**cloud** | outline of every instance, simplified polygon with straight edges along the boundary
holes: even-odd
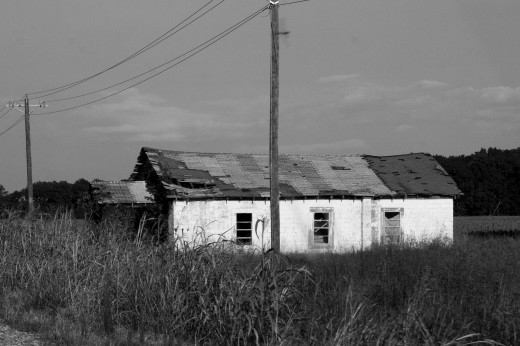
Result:
[[[503,86],[493,87],[455,86],[439,81],[423,80],[404,85],[388,85],[357,78],[332,85],[322,86],[321,93],[315,93],[315,98],[308,102],[303,101],[301,106],[290,111],[291,115],[284,116],[291,119],[293,125],[290,130],[297,133],[291,143],[298,143],[297,137],[316,139],[316,143],[320,143],[327,137],[330,143],[340,142],[342,138],[358,138],[364,141],[365,147],[360,148],[365,152],[374,147],[377,151],[372,154],[392,154],[415,151],[427,151],[437,153],[449,153],[463,146],[470,152],[474,148],[490,146],[507,147],[519,141],[512,134],[520,132],[520,122],[517,117],[520,112],[520,88]],[[315,147],[301,148],[307,150],[319,150],[319,144]],[[333,150],[332,144],[328,149]]]
[[[343,99],[346,104],[358,104],[374,102],[380,100],[380,89],[367,86],[360,86],[356,87],[350,89]]]
[[[404,85],[387,85],[361,79],[344,77],[342,82],[322,86],[310,97],[304,97],[302,88],[302,97],[282,96],[280,104],[280,151],[290,153],[339,154],[343,153],[356,154],[362,153],[382,155],[421,151],[436,153],[448,153],[464,144],[469,152],[475,148],[490,146],[500,147],[499,143],[517,143],[515,136],[520,130],[518,119],[520,112],[520,103],[517,98],[518,89],[506,87],[455,87],[439,81],[420,81]],[[268,96],[261,95],[250,98],[228,98],[211,101],[199,101],[188,108],[169,103],[157,96],[132,89],[107,103],[91,107],[80,119],[84,136],[100,142],[127,143],[136,146],[154,146],[182,150],[232,152],[267,152],[269,132]],[[63,122],[56,122],[56,126],[62,126]]]
[[[367,144],[364,140],[356,138],[342,141],[332,142],[305,144],[301,144],[281,145],[280,150],[286,153],[303,153],[326,154],[342,154],[348,153],[353,150],[357,151],[361,149],[367,148]]]
[[[362,83],[360,82],[356,85],[345,89],[346,93],[342,101],[346,104],[357,105],[363,103],[373,105],[379,103],[383,103],[392,104],[398,107],[403,107],[407,108],[414,107],[421,107],[430,102],[438,95],[444,92],[449,84],[441,82],[424,80],[414,84],[406,86],[389,86],[368,82]]]
[[[422,80],[415,85],[422,88],[433,89],[444,88],[450,86],[446,83],[437,81],[427,80]]]
[[[516,103],[520,101],[520,87],[515,88],[500,86],[498,87],[493,87],[485,88],[481,90],[481,96],[484,101],[488,103],[495,104],[505,104],[513,102]]]
[[[248,133],[253,131],[258,124],[258,120],[230,110],[230,108],[238,108],[237,104],[226,104],[227,112],[214,112],[196,111],[166,104],[165,100],[153,95],[140,92],[137,88],[133,88],[114,99],[111,103],[96,105],[89,110],[90,120],[82,130],[89,135],[96,135],[108,140],[135,142],[141,143],[170,141],[175,142],[184,141],[188,142],[202,139],[206,141],[221,138],[236,138],[247,137]]]
[[[424,107],[433,102],[434,102],[434,98],[430,95],[411,95],[407,97],[403,97],[399,98],[393,102],[393,105],[397,107],[401,107],[404,109],[417,109],[420,107]]]
[[[320,78],[318,81],[320,82],[318,83],[325,83],[323,84],[330,83],[340,82],[356,79],[360,76],[356,74],[337,74],[339,75],[334,75]]]
[[[520,111],[520,87],[514,88],[501,86],[484,88],[466,87],[451,87],[446,83],[434,81],[419,81],[421,82],[405,86],[388,86],[372,83],[363,83],[350,88],[344,89],[344,96],[334,101],[334,106],[348,113],[361,113],[379,117],[384,113],[386,118],[396,116],[400,119],[415,118],[424,118],[436,113],[437,118],[456,115],[469,119],[473,119],[484,112],[488,115],[493,113],[496,118],[502,116],[504,112],[508,114]]]
[[[410,130],[414,128],[415,127],[409,124],[402,124],[400,125],[396,128],[397,133],[398,132],[405,132]]]
[[[135,125],[127,124],[125,124],[121,125],[114,126],[96,127],[89,127],[84,130],[93,133],[103,133],[107,134],[114,133],[136,133],[139,131],[139,127]]]

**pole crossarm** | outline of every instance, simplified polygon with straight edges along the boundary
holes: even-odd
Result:
[[[25,103],[23,102],[18,103],[18,102],[13,101],[9,101],[6,105],[6,107],[11,108],[25,108]],[[38,104],[28,104],[28,107],[43,108],[48,106],[46,102],[47,101],[40,101],[40,103]]]

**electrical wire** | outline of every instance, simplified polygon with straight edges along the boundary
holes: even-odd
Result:
[[[113,65],[97,73],[74,82],[54,88],[35,92],[28,93],[29,95],[33,95],[47,93],[47,94],[39,96],[40,98],[49,96],[64,91],[88,81],[123,64],[143,53],[159,44],[193,23],[205,15],[224,2],[224,0],[222,0],[192,20],[190,22],[189,20],[215,0],[210,0],[210,1],[172,28],[145,46],[124,59]],[[187,21],[189,21],[187,24],[183,25]]]
[[[59,110],[41,113],[36,113],[33,115],[48,115],[75,109],[98,102],[119,94],[129,89],[145,82],[169,70],[211,46],[236,30],[269,8],[269,4],[256,11],[227,29],[201,44],[185,53],[171,60],[141,74],[119,83],[114,86],[119,85],[142,76],[166,65],[167,65],[181,57],[186,56],[181,60],[174,64],[163,69],[140,81],[120,90],[98,99],[89,102]],[[113,87],[113,86],[102,89],[98,90],[95,92],[98,92]]]
[[[150,43],[126,58],[119,62],[105,69],[100,72],[80,80],[76,82],[70,83],[56,88],[30,93],[28,94],[36,94],[43,93],[51,91],[56,91],[46,95],[40,96],[43,97],[48,96],[63,91],[87,81],[120,65],[128,61],[144,52],[165,40],[181,30],[198,19],[211,10],[223,2],[223,0],[209,10],[205,12],[194,20],[182,27],[178,30],[172,33],[173,29],[174,30],[192,17],[212,2],[215,0],[211,0],[191,15],[156,39]]]
[[[5,113],[0,116],[0,120],[1,119],[9,113],[12,109],[13,108],[9,108]],[[7,107],[8,106],[4,106],[2,109],[2,110]]]
[[[99,92],[104,91],[123,84],[136,79],[152,72],[173,62],[187,55],[200,48],[222,35],[226,32],[230,30],[244,21],[248,21],[251,16],[256,16],[256,12],[249,16],[220,33],[214,36],[208,40],[182,54],[159,65],[151,69],[139,74],[135,76],[120,82],[109,86],[86,93],[74,96],[64,98],[60,99],[48,100],[46,102],[52,103],[75,99],[82,97],[88,96]]]
[[[297,0],[299,1],[294,1],[287,3],[279,4],[279,6],[281,6],[293,4],[297,3],[311,1],[309,0]]]
[[[1,136],[13,128],[23,120],[24,116],[22,115],[18,120],[5,130],[4,131],[0,133],[0,137]]]
[[[9,105],[4,105],[0,110],[0,112],[4,110],[5,108],[9,108],[4,114],[0,115],[0,119],[1,119],[7,115],[7,114],[14,108]],[[15,101],[11,101],[8,103],[15,102],[23,102],[24,100],[24,98],[21,98]]]
[[[131,85],[123,89],[101,98],[79,105],[55,111],[42,113],[37,113],[34,115],[48,115],[79,108],[88,105],[92,104],[96,102],[101,101],[121,93],[131,88],[147,81],[157,76],[178,65],[193,56],[204,50],[248,22],[263,11],[266,7],[258,11],[254,14],[249,16],[245,19],[210,39],[202,44],[187,52],[180,56],[183,56],[191,52],[194,52],[180,61],[175,64],[164,69],[150,76],[145,79]],[[152,71],[165,65],[177,59],[178,57],[168,62],[161,65],[151,70]],[[138,78],[137,77],[131,78],[133,79]],[[146,74],[147,72],[140,75]],[[125,83],[122,82],[118,84]],[[196,50],[195,52],[192,51]]]

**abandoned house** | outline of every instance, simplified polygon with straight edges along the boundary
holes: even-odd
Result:
[[[304,155],[279,155],[280,212],[280,242],[282,252],[299,252],[321,250],[340,252],[366,248],[376,243],[398,243],[408,239],[420,240],[441,237],[453,238],[453,200],[461,193],[453,180],[431,155],[422,153],[388,156]],[[229,240],[246,248],[270,248],[269,161],[268,154],[231,154],[170,151],[143,147],[130,179],[137,184],[146,184],[146,189],[168,220],[168,236],[194,244],[204,241]]]

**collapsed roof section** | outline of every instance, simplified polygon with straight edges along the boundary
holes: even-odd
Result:
[[[443,195],[454,196],[460,193],[454,182],[442,169],[436,169],[437,163],[431,156],[424,154],[401,155],[387,164],[381,164],[386,157],[334,155],[283,155],[279,155],[279,172],[280,198],[285,199],[297,198],[356,197],[368,196],[372,197],[410,195]],[[147,182],[148,190],[154,194],[159,193],[167,198],[186,199],[252,199],[269,198],[269,156],[264,154],[246,154],[200,153],[163,150],[143,147],[130,180],[141,180]],[[401,173],[389,180],[387,169]],[[422,177],[420,182],[415,181],[417,177]]]
[[[144,205],[154,203],[153,196],[146,190],[146,181],[121,181],[117,182],[109,181],[95,181],[91,183],[91,192],[94,199],[98,204],[109,204],[140,205]]]

